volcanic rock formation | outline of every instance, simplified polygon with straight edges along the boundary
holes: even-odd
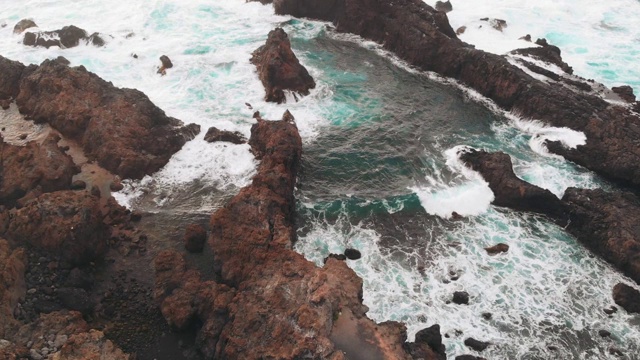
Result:
[[[57,46],[61,48],[71,48],[79,45],[81,40],[84,40],[86,44],[92,44],[99,47],[104,46],[105,42],[99,34],[95,33],[88,35],[86,31],[73,25],[70,25],[58,30],[39,32],[26,32],[23,39],[23,44],[29,46],[39,46],[49,48],[53,46]]]
[[[286,102],[285,91],[291,91],[297,100],[297,95],[304,96],[309,95],[309,90],[315,88],[316,84],[304,66],[302,66],[293,52],[291,46],[288,36],[282,28],[277,28],[269,33],[266,44],[254,51],[250,62],[256,65],[259,77],[265,88],[266,92],[265,101],[281,103]]]

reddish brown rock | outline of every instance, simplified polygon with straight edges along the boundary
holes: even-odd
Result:
[[[634,194],[622,192],[612,193],[599,189],[590,190],[584,189],[569,188],[565,192],[563,199],[569,209],[569,222],[566,230],[575,236],[592,251],[602,257],[638,283],[640,283],[640,227],[640,201]]]
[[[25,265],[26,257],[23,248],[11,250],[7,241],[0,237],[0,339],[6,339],[18,329],[18,323],[13,316],[15,307],[18,305],[18,301],[24,297],[26,291],[25,278]]]
[[[26,67],[22,63],[10,60],[0,56],[0,100],[8,100],[13,99],[17,96],[19,92],[20,80]]]
[[[39,32],[29,32],[24,35],[23,44],[29,46],[37,46],[49,48],[53,46],[57,46],[61,48],[71,48],[79,45],[81,41],[85,41],[86,44],[92,44],[98,46],[104,46],[104,40],[96,33],[89,36],[85,30],[72,25],[70,25],[58,30]]]
[[[0,202],[9,207],[13,207],[17,200],[36,190],[37,194],[70,188],[73,175],[80,171],[70,158],[57,144],[59,137],[55,135],[50,135],[40,144],[36,142],[30,142],[25,146],[16,146],[5,143],[0,134]]]
[[[100,199],[85,192],[69,190],[43,194],[22,208],[0,213],[0,235],[19,244],[26,243],[48,251],[52,255],[58,256],[62,260],[75,264],[83,264],[94,260],[106,252],[106,242],[109,236],[109,229],[104,223]]]
[[[538,187],[522,180],[515,175],[509,155],[501,152],[491,153],[482,150],[466,149],[459,156],[462,161],[470,168],[480,173],[488,183],[495,196],[493,204],[519,210],[529,211],[546,214],[561,214],[563,207],[561,201],[550,191]]]
[[[269,33],[266,44],[254,51],[250,62],[256,65],[259,77],[265,88],[266,92],[265,101],[281,103],[286,102],[285,91],[291,91],[295,96],[299,95],[304,96],[309,94],[309,90],[315,88],[316,84],[304,66],[301,65],[292,50],[288,36],[282,28],[277,28]]]
[[[614,286],[613,291],[613,298],[616,303],[630,313],[640,313],[640,291],[626,284],[622,283],[619,283]]]
[[[410,64],[426,71],[433,71],[446,77],[454,78],[492,100],[503,109],[515,112],[526,118],[533,118],[552,126],[565,127],[584,132],[587,138],[587,143],[572,150],[559,144],[548,147],[551,151],[613,180],[640,187],[640,148],[637,144],[640,122],[638,115],[630,113],[629,109],[611,105],[596,95],[537,80],[509,62],[507,58],[475,49],[459,40],[451,27],[445,14],[432,8],[421,0],[382,0],[373,2],[366,0],[353,0],[346,2],[342,0],[279,0],[274,2],[275,13],[316,19],[333,22],[337,31],[353,33],[377,42]]]
[[[208,142],[230,142],[234,144],[243,144],[247,142],[246,138],[241,133],[228,131],[220,130],[214,127],[210,127],[205,135],[204,140]]]
[[[508,244],[500,243],[493,246],[485,248],[485,249],[489,255],[494,255],[496,254],[508,252],[509,248]]]
[[[343,351],[351,353],[355,349],[366,358],[410,359],[410,355],[405,348],[406,328],[402,324],[391,322],[376,324],[366,317],[367,308],[362,303],[362,280],[342,261],[330,257],[321,269],[291,249],[296,235],[293,224],[295,200],[293,194],[296,176],[300,163],[302,143],[295,124],[290,121],[260,121],[252,127],[249,143],[261,163],[251,185],[244,188],[221,209],[212,215],[209,240],[214,257],[214,265],[224,285],[202,281],[194,270],[186,270],[182,257],[174,252],[165,252],[156,257],[156,296],[168,321],[178,329],[193,323],[202,324],[196,340],[205,356],[215,358],[251,359],[260,358],[291,359],[295,358],[344,359]],[[424,351],[425,359],[439,359],[428,346]]]
[[[183,242],[186,250],[193,253],[198,252],[202,252],[206,241],[207,236],[206,229],[202,226],[198,224],[189,224],[186,228]]]
[[[199,126],[194,124],[183,127],[179,120],[169,117],[152,103],[141,91],[117,88],[81,67],[72,68],[51,60],[46,60],[28,75],[22,77],[19,94],[16,100],[21,113],[37,122],[47,122],[66,137],[77,141],[82,146],[86,156],[91,160],[97,160],[101,166],[122,178],[141,178],[145,175],[155,172],[167,163],[170,157],[199,132]]]

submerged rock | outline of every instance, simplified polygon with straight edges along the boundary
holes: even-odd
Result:
[[[477,340],[473,338],[466,338],[464,342],[465,345],[475,350],[480,352],[484,350],[490,345],[492,345],[488,342],[485,342]]]
[[[246,138],[239,132],[235,132],[220,130],[214,127],[210,127],[205,135],[204,140],[208,142],[229,142],[235,144],[243,144],[247,142]]]
[[[285,91],[291,91],[297,99],[297,95],[304,96],[309,94],[309,90],[315,88],[315,82],[304,66],[302,66],[293,52],[291,46],[288,36],[282,28],[277,28],[269,33],[266,44],[254,51],[250,62],[256,66],[259,77],[265,88],[266,92],[265,100],[271,102],[282,103],[286,102]]]
[[[622,283],[619,283],[614,286],[613,291],[613,298],[616,304],[617,304],[630,313],[640,313],[640,291],[626,284]]]
[[[349,248],[344,251],[344,253],[345,257],[351,260],[357,260],[361,258],[361,252],[357,250],[352,248]]]
[[[496,30],[503,32],[504,27],[505,29],[508,25],[506,21],[502,19],[490,18],[482,18],[481,21],[485,21],[489,23],[490,26]]]
[[[25,34],[23,40],[23,44],[29,46],[39,46],[49,48],[53,46],[57,46],[61,48],[70,48],[78,46],[81,40],[84,40],[86,44],[92,44],[96,46],[102,46],[106,43],[96,32],[89,37],[86,31],[73,25],[70,25],[58,30],[51,31],[37,32],[38,33],[30,32]]]
[[[183,126],[182,122],[168,116],[151,102],[146,95],[137,90],[117,88],[82,67],[69,67],[52,60],[45,60],[40,66],[31,68],[30,72],[22,77],[16,102],[21,113],[39,123],[46,122],[59,131],[67,138],[77,141],[82,147],[87,158],[97,161],[101,166],[122,178],[131,178],[138,179],[158,170],[166,164],[171,156],[200,131],[199,126],[194,124]],[[4,86],[0,82],[0,89]]]

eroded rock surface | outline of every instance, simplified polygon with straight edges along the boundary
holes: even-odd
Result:
[[[59,140],[58,136],[51,134],[41,143],[30,142],[23,146],[16,146],[5,143],[0,134],[0,203],[8,207],[13,207],[16,202],[31,192],[34,197],[42,193],[60,190],[69,189],[72,183],[72,176],[80,171],[70,158],[57,144]]]
[[[345,359],[344,351],[350,352],[355,348],[370,359],[411,359],[406,342],[406,330],[403,324],[391,322],[376,324],[366,317],[367,308],[362,303],[362,280],[342,261],[329,257],[321,269],[291,249],[296,239],[293,224],[295,201],[293,191],[301,156],[301,140],[291,115],[287,113],[284,121],[268,121],[260,119],[251,129],[250,146],[261,162],[251,185],[244,188],[221,209],[212,215],[209,239],[220,283],[203,282],[193,270],[186,270],[181,256],[167,251],[156,259],[157,284],[156,295],[169,322],[177,328],[183,328],[197,318],[202,325],[198,337],[201,350],[207,357],[236,359],[245,358],[277,358],[281,359],[304,358]],[[439,355],[427,346],[421,346],[424,359],[437,359]]]
[[[626,284],[622,283],[619,283],[614,286],[613,291],[613,298],[616,303],[630,313],[640,313],[640,291]]]
[[[266,92],[265,101],[280,103],[286,102],[286,98],[285,91],[291,91],[297,99],[297,95],[304,96],[309,95],[309,90],[315,88],[315,82],[304,66],[302,66],[292,50],[288,36],[282,28],[277,28],[269,33],[266,44],[254,51],[250,62],[256,66],[259,77],[265,88]]]
[[[89,35],[85,30],[73,25],[70,25],[54,31],[34,32],[28,32],[24,35],[23,44],[29,46],[38,46],[48,48],[55,46],[62,48],[71,48],[79,45],[82,40],[87,44],[91,44],[97,46],[104,46],[105,42],[99,34],[95,33]]]
[[[142,92],[132,89],[120,89],[105,81],[82,67],[69,67],[53,60],[45,60],[42,64],[23,76],[20,82],[19,94],[16,100],[20,112],[37,122],[46,122],[70,139],[75,140],[82,146],[86,156],[91,160],[97,160],[101,166],[122,178],[141,178],[145,175],[155,172],[167,163],[170,157],[182,147],[186,141],[192,139],[200,130],[198,125],[192,124],[185,126],[179,120],[169,117],[149,100]],[[6,84],[0,84],[0,88],[4,88]]]
[[[247,142],[246,138],[242,134],[238,132],[234,132],[222,130],[220,130],[214,127],[210,127],[205,135],[204,140],[208,142],[229,142],[235,144],[243,144]]]

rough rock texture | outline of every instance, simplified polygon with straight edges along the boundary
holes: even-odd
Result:
[[[467,149],[459,155],[461,160],[472,169],[480,173],[488,183],[495,196],[493,204],[514,209],[553,215],[562,211],[563,207],[561,201],[552,193],[548,190],[540,188],[525,181],[520,179],[515,175],[509,155],[501,152],[490,153],[482,150]]]
[[[502,243],[500,243],[493,246],[485,248],[488,254],[493,255],[501,253],[508,252],[509,248],[509,245]]]
[[[461,305],[463,304],[468,305],[469,301],[469,294],[465,291],[455,291],[453,295],[452,301],[456,304]]]
[[[62,347],[60,351],[55,353],[51,356],[51,360],[129,360],[130,356],[124,353],[109,340],[105,338],[105,336],[103,332],[92,329],[88,332],[72,335]]]
[[[473,338],[466,338],[464,342],[465,345],[475,350],[480,352],[484,350],[490,345],[492,345],[488,342],[485,342],[477,340]]]
[[[183,242],[186,250],[190,252],[202,252],[206,242],[207,234],[206,229],[202,226],[198,224],[189,224],[186,228]]]
[[[6,211],[0,214],[0,235],[19,244],[26,243],[48,251],[60,257],[60,259],[75,264],[83,264],[94,260],[106,251],[107,240],[110,232],[103,220],[103,216],[99,198],[95,197],[84,191],[73,191],[69,190],[43,194],[22,208]]]
[[[22,63],[10,60],[0,56],[0,100],[6,100],[13,99],[17,96],[19,92],[20,80],[26,67]]]
[[[244,188],[221,209],[212,215],[209,240],[215,261],[214,266],[220,277],[220,283],[203,282],[193,270],[185,270],[184,262],[178,254],[166,252],[156,258],[156,296],[168,321],[177,328],[183,328],[195,320],[200,324],[197,341],[206,357],[237,359],[273,358],[278,359],[310,358],[315,359],[345,359],[343,352],[356,351],[365,358],[409,359],[410,355],[405,345],[406,331],[404,325],[392,322],[376,324],[365,316],[367,309],[362,303],[362,280],[342,261],[330,257],[320,269],[291,249],[295,240],[293,191],[301,156],[301,139],[293,121],[268,121],[260,119],[251,129],[250,145],[261,163],[251,185]],[[425,359],[440,358],[429,348],[425,348]]]
[[[438,1],[436,2],[435,7],[436,10],[447,13],[453,10],[453,8],[451,2],[448,0],[446,2]]]
[[[612,91],[616,93],[621,98],[625,101],[630,103],[634,103],[636,100],[636,96],[634,95],[633,88],[627,85],[623,85],[625,86],[613,87],[612,86]]]
[[[617,106],[612,106],[602,98],[579,91],[575,92],[559,84],[549,84],[535,79],[513,64],[505,57],[474,49],[457,38],[444,13],[435,10],[421,0],[274,0],[275,13],[332,21],[338,32],[349,32],[377,42],[409,63],[423,70],[436,72],[444,76],[454,78],[492,100],[504,109],[514,111],[525,117],[537,119],[555,127],[565,127],[584,132],[587,138],[586,144],[571,150],[560,145],[550,147],[551,151],[614,180],[640,187],[640,147],[636,145],[640,133],[640,120],[627,109]]]
[[[630,313],[640,313],[640,291],[637,290],[626,284],[622,283],[619,283],[614,286],[613,291],[613,298],[616,303]]]
[[[624,192],[614,193],[609,193],[599,189],[592,190],[569,188],[565,193],[562,200],[568,205],[570,222],[566,229],[590,249],[618,268],[628,276],[640,284],[640,200],[633,194]]]
[[[286,102],[285,90],[293,92],[295,98],[297,95],[304,96],[309,94],[309,90],[315,88],[316,84],[304,66],[302,66],[293,52],[291,46],[288,36],[282,28],[277,28],[269,33],[266,44],[254,51],[250,62],[256,66],[259,77],[265,88],[266,92],[265,101],[281,103]]]
[[[0,339],[4,339],[17,330],[18,324],[14,318],[13,314],[20,298],[24,297],[26,291],[24,275],[25,273],[25,254],[23,249],[11,250],[7,241],[0,237]]]
[[[515,54],[522,55],[531,57],[556,65],[568,74],[573,74],[573,70],[572,67],[562,60],[561,54],[561,50],[557,47],[553,45],[546,43],[546,39],[543,43],[539,40],[535,43],[539,43],[543,46],[530,48],[518,49],[511,52]]]
[[[26,30],[26,29],[34,27],[37,27],[37,25],[33,20],[29,19],[21,19],[14,27],[13,33],[16,34],[20,34]]]
[[[200,131],[199,126],[194,124],[183,127],[179,120],[167,116],[149,100],[147,96],[138,90],[117,88],[82,67],[72,68],[51,60],[45,60],[41,65],[27,75],[22,77],[19,94],[16,99],[20,112],[37,122],[47,122],[66,137],[78,141],[82,146],[86,156],[91,160],[97,160],[101,166],[122,178],[139,178],[156,171],[166,164],[171,156]]]
[[[220,130],[214,127],[210,127],[205,135],[204,140],[208,142],[230,142],[234,144],[243,144],[247,141],[245,137],[241,133],[228,131]]]
[[[39,46],[49,48],[53,46],[57,46],[61,48],[71,48],[79,45],[81,40],[85,41],[86,44],[92,44],[96,46],[103,46],[105,43],[103,39],[96,33],[89,36],[85,30],[72,25],[70,25],[58,30],[41,32],[29,32],[24,35],[23,44],[29,46]]]
[[[0,134],[0,203],[8,207],[13,207],[16,201],[33,191],[40,193],[66,189],[70,188],[73,175],[80,171],[72,160],[57,144],[59,137],[51,134],[40,144],[32,141],[25,146],[16,146],[5,143]]]
[[[506,21],[502,19],[492,18],[487,18],[489,17],[485,18],[482,18],[479,20],[488,22],[490,26],[496,30],[500,31],[502,32],[504,28],[508,27],[508,25]]]

